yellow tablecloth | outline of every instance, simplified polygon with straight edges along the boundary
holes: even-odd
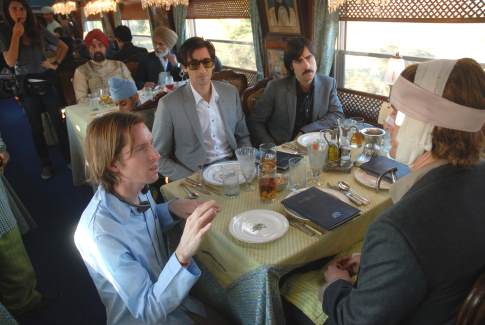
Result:
[[[238,241],[228,232],[228,226],[232,217],[244,211],[252,209],[269,209],[286,214],[279,201],[287,195],[287,191],[281,193],[274,203],[261,203],[257,190],[250,192],[241,191],[240,197],[230,198],[221,195],[201,196],[201,199],[214,199],[223,208],[214,221],[201,246],[197,258],[225,290],[238,286],[244,286],[245,279],[254,272],[269,272],[273,269],[283,270],[283,273],[303,264],[325,257],[332,256],[344,251],[363,239],[369,225],[391,202],[387,192],[378,192],[360,185],[356,182],[351,174],[334,173],[322,173],[321,178],[322,184],[329,182],[334,184],[339,180],[345,180],[355,190],[369,199],[371,203],[367,206],[360,207],[363,212],[360,216],[331,231],[327,232],[320,236],[310,236],[291,226],[286,234],[278,240],[264,244],[250,244]],[[167,199],[186,196],[180,186],[181,180],[162,186],[162,191]],[[259,317],[257,321],[250,318],[240,319],[242,323],[259,323],[262,318],[264,323],[277,323],[278,315],[270,315],[265,317]],[[254,310],[262,309],[255,304]],[[257,305],[261,300],[255,299]],[[269,296],[274,293],[266,292]],[[228,303],[234,304],[232,300]]]

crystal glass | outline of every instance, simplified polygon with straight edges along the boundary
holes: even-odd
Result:
[[[256,175],[257,171],[256,167],[256,163],[257,149],[250,147],[241,147],[236,150],[235,153],[239,163],[241,172],[244,177],[246,185],[245,187],[247,191],[251,190],[251,183]]]
[[[169,72],[163,72],[163,71],[159,73],[159,76],[158,81],[159,85],[164,86],[168,83],[168,80]]]
[[[327,146],[323,141],[319,140],[312,143],[307,146],[307,150],[310,168],[312,176],[312,183],[315,185],[320,186],[320,174],[324,166],[326,161],[327,151]]]
[[[234,167],[227,167],[223,168],[223,192],[225,196],[232,197],[237,197],[240,193],[239,178],[239,174],[238,170],[233,168]]]
[[[306,167],[303,159],[299,157],[289,158],[289,175],[288,182],[289,190],[293,192],[303,188],[307,187],[306,180]]]

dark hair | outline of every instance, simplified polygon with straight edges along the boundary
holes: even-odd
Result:
[[[115,37],[120,41],[125,43],[133,41],[132,40],[132,36],[131,31],[128,26],[120,25],[115,28],[113,32]]]
[[[299,59],[303,52],[305,47],[314,55],[316,51],[312,42],[308,39],[301,37],[296,38],[292,38],[287,41],[287,46],[284,55],[284,64],[290,76],[294,74],[292,66],[292,61]]]
[[[182,45],[177,55],[177,59],[185,66],[187,66],[188,62],[191,60],[193,52],[198,49],[203,48],[207,48],[207,49],[212,60],[215,62],[215,48],[211,42],[200,37],[193,37],[186,40]]]
[[[21,4],[25,8],[27,15],[26,20],[24,23],[25,33],[30,39],[34,45],[39,46],[41,45],[40,26],[37,22],[34,15],[33,16],[32,10],[28,3],[24,0],[5,0],[3,4],[3,8],[4,16],[7,22],[7,24],[11,29],[15,23],[10,16],[9,10],[9,6],[11,2],[17,2]]]
[[[432,134],[432,147],[431,152],[434,157],[447,160],[451,164],[457,166],[469,166],[478,163],[481,151],[485,140],[482,131],[474,132],[468,132],[439,127],[434,127]],[[483,94],[485,87],[485,73],[479,63],[472,59],[464,58],[457,61],[447,80],[442,97],[457,104],[481,110],[485,110],[485,100]],[[414,82],[415,76],[417,69],[417,63],[407,67],[400,75],[411,82]]]

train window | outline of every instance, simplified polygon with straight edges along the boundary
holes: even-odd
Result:
[[[397,52],[404,58],[407,65],[432,59],[455,59],[465,57],[470,57],[478,61],[485,67],[485,23],[408,23],[386,22],[367,22],[349,21],[340,23],[340,33],[337,60],[337,78],[341,87],[387,96],[389,91],[389,87],[384,80],[388,59]]]
[[[130,28],[133,38],[132,42],[134,45],[146,48],[149,51],[153,51],[153,47],[150,29],[149,20],[122,20],[122,24]]]
[[[187,37],[199,36],[209,40],[213,43],[216,49],[216,53],[223,66],[229,68],[235,68],[256,71],[256,66],[250,19],[188,19],[186,25]]]
[[[98,29],[103,30],[103,28],[101,20],[86,20],[85,23],[84,33],[83,37],[90,31],[94,29]]]

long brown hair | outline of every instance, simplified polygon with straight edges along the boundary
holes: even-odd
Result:
[[[25,8],[27,15],[24,25],[25,33],[32,43],[33,45],[40,46],[41,44],[40,26],[37,21],[33,13],[31,8],[28,3],[24,0],[5,0],[3,3],[3,8],[4,16],[10,29],[13,28],[15,23],[10,15],[9,8],[11,2],[17,2],[21,4]]]
[[[481,66],[475,60],[468,58],[464,58],[457,61],[449,77],[444,89],[442,97],[458,104],[481,110],[485,109],[485,73]],[[434,157],[448,160],[449,163],[458,166],[469,166],[477,163],[480,158],[480,154],[485,142],[483,131],[473,132],[467,132],[438,127],[434,127],[432,134],[432,148],[431,152]],[[400,74],[409,81],[414,82],[417,66],[416,64],[408,67]]]
[[[89,181],[93,183],[102,185],[106,191],[112,193],[116,184],[118,183],[118,175],[109,168],[115,161],[119,159],[123,148],[127,145],[131,146],[133,142],[132,131],[135,125],[143,122],[143,118],[135,114],[131,113],[113,112],[97,118],[90,123],[88,127],[85,142],[85,150],[88,167]]]

